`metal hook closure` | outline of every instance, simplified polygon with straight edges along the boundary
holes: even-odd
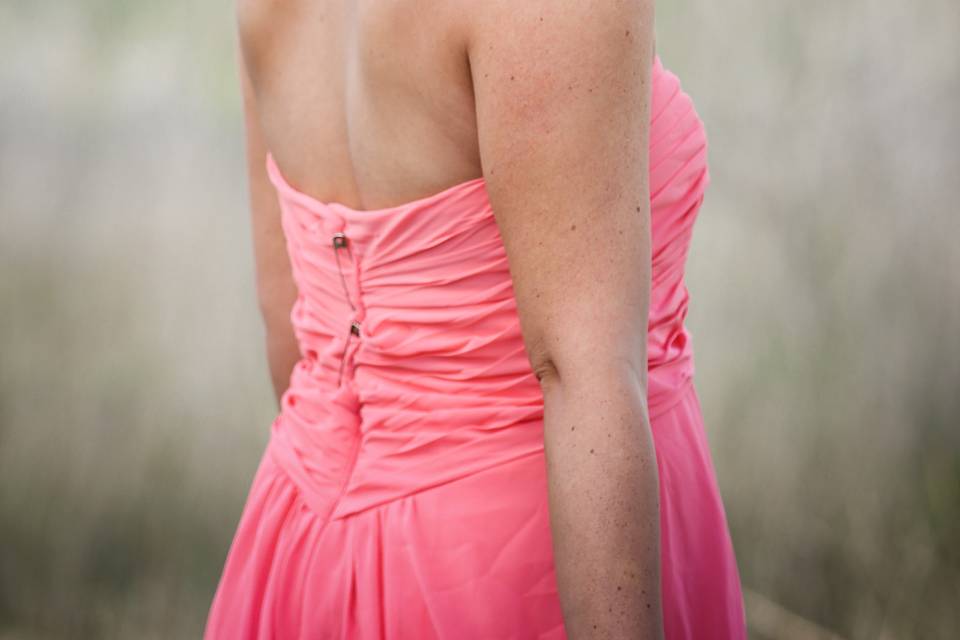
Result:
[[[350,306],[351,310],[356,311],[356,307],[351,298],[339,257],[339,249],[346,248],[352,259],[354,258],[346,235],[342,232],[335,232],[332,237],[332,242],[337,265],[346,300]],[[347,351],[350,342],[351,336],[360,336],[360,322],[353,318],[350,323],[349,332],[344,343],[344,349],[341,355],[339,368],[337,385],[341,386],[343,369]]]

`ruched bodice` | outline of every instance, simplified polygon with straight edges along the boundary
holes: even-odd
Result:
[[[290,316],[302,350],[273,428],[274,453],[320,513],[336,518],[522,456],[542,452],[542,395],[522,340],[507,258],[482,176],[399,206],[364,211],[317,200],[290,186],[269,153],[266,167],[278,193],[293,272],[300,293]],[[651,418],[670,407],[693,376],[692,346],[684,322],[688,298],[682,275],[695,214],[707,183],[706,142],[702,124],[677,78],[656,59],[652,79],[650,162],[652,277],[649,325],[649,405]]]
[[[364,211],[316,199],[291,186],[268,153],[265,166],[278,194],[289,256],[299,294],[290,316],[301,350],[241,517],[206,626],[205,640],[320,638],[332,640],[434,640],[483,638],[565,640],[566,635],[554,565],[543,428],[543,396],[523,343],[507,258],[482,176],[399,206]],[[708,181],[704,127],[677,78],[654,59],[652,82],[650,165],[652,286],[648,321],[649,411],[658,467],[663,621],[667,640],[746,638],[738,574],[693,381],[693,346],[684,323],[688,302],[684,267],[693,227]]]

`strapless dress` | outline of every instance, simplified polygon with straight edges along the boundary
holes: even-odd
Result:
[[[269,153],[264,160],[281,205],[283,229],[299,295],[290,315],[302,356],[294,367],[227,556],[205,627],[204,640],[289,639],[362,640],[560,640],[566,638],[554,570],[548,509],[543,436],[543,397],[522,341],[507,259],[482,177],[401,205],[365,211],[315,199],[290,186]],[[695,389],[692,341],[684,322],[689,304],[683,271],[693,228],[708,182],[706,131],[680,81],[655,58],[652,79],[650,166],[652,268],[648,352],[649,411],[660,477],[663,613],[667,640],[746,638],[739,576]]]

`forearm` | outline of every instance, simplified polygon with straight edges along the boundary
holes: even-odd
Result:
[[[613,366],[589,371],[582,367],[578,375],[543,381],[545,410],[544,426],[549,488],[549,503],[557,579],[568,638],[574,640],[596,638],[662,639],[660,572],[658,477],[654,447],[646,406],[645,381],[629,373],[617,372]]]

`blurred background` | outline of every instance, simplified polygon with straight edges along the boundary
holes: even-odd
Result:
[[[687,270],[697,383],[744,584],[752,638],[956,638],[960,632],[960,222],[960,4],[956,0],[808,2],[795,6],[756,0],[658,2],[658,53],[692,96],[708,129],[712,181],[696,228]],[[5,0],[0,12],[0,638],[198,638],[245,498],[275,414],[255,296],[231,2]]]

